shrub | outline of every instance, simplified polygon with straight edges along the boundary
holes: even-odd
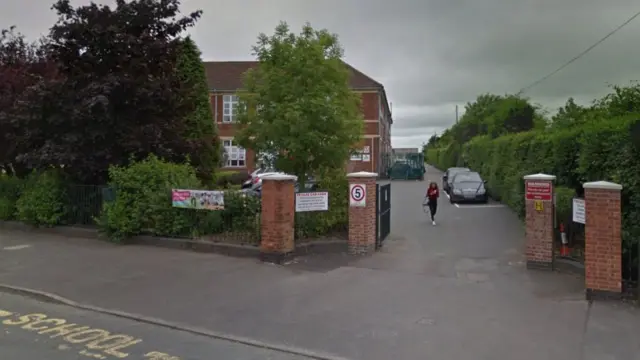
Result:
[[[309,238],[321,236],[346,229],[348,225],[348,190],[349,186],[345,171],[341,169],[324,169],[318,173],[318,187],[319,191],[327,191],[329,194],[329,211],[313,213],[296,213],[296,235],[301,238]]]
[[[622,197],[623,211],[623,239],[626,247],[640,239],[640,147],[634,141],[631,130],[639,121],[632,117],[610,119],[598,119],[587,122],[581,126],[565,129],[539,130],[510,134],[493,139],[487,136],[478,136],[464,144],[457,160],[449,158],[455,153],[451,144],[447,148],[429,149],[427,153],[429,161],[444,168],[458,164],[464,159],[466,165],[479,172],[488,182],[487,186],[491,196],[505,203],[521,216],[524,216],[524,175],[538,173],[546,173],[556,175],[557,217],[567,219],[571,210],[571,199],[584,182],[603,180],[616,182],[623,185]]]
[[[113,167],[109,170],[110,180],[109,184],[115,191],[115,200],[104,204],[102,213],[97,222],[102,232],[106,233],[113,241],[120,242],[129,237],[145,233],[158,236],[175,237],[196,237],[227,232],[241,232],[252,231],[257,234],[260,206],[260,198],[243,196],[239,191],[225,191],[225,209],[213,211],[177,208],[172,206],[171,189],[185,189],[196,190],[204,188],[196,176],[196,171],[188,164],[176,164],[167,162],[151,156],[144,161],[133,163],[126,167]]]
[[[65,208],[66,193],[63,178],[56,170],[49,170],[41,173],[32,173],[27,180],[24,188],[16,203],[16,219],[35,226],[54,226],[60,224],[64,218],[66,209]]]
[[[150,156],[146,160],[133,163],[126,167],[114,166],[109,169],[110,186],[114,188],[116,193],[115,200],[103,204],[103,211],[97,222],[101,230],[113,240],[119,242],[131,236],[146,232],[166,236],[177,236],[189,234],[194,231],[196,223],[196,210],[173,208],[171,202],[171,188],[196,189],[201,189],[202,185],[196,176],[195,170],[188,164],[175,164],[163,161],[154,156]]]
[[[222,171],[214,174],[214,187],[219,188],[227,189],[232,187],[236,187],[243,184],[250,176],[245,172],[237,171]]]
[[[14,176],[10,176],[5,174],[0,174],[0,220],[14,220],[16,215],[16,203],[19,198],[24,186],[24,181]]]

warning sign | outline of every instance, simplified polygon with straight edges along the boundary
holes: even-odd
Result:
[[[544,181],[527,181],[526,183],[525,196],[526,200],[531,200],[552,201],[552,183]]]

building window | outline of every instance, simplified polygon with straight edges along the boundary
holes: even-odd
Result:
[[[223,123],[229,123],[234,122],[236,114],[236,110],[239,103],[239,99],[238,96],[232,95],[224,95],[223,98],[223,120],[222,118]]]
[[[246,167],[246,150],[234,144],[232,140],[223,140],[223,144],[226,155],[226,167]]]

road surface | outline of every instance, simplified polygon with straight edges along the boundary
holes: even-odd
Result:
[[[75,309],[71,307],[42,302],[22,296],[0,293],[0,347],[2,360],[55,360],[98,359],[103,360],[116,359],[183,360],[191,359],[242,360],[304,360],[308,358],[197,335],[93,312]]]

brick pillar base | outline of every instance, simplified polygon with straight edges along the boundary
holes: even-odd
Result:
[[[263,261],[276,263],[280,264],[291,258],[295,249],[294,236],[295,192],[295,186],[296,176],[288,175],[271,175],[262,178],[262,190],[261,199],[262,203],[261,218],[261,230],[260,259]]]
[[[553,230],[554,220],[553,195],[554,197],[553,183],[556,177],[552,175],[542,174],[524,175],[525,187],[525,203],[526,217],[525,221],[526,229],[526,267],[529,269],[534,269],[553,270],[553,241],[554,235]]]
[[[376,185],[376,181],[378,174],[367,172],[358,172],[348,174],[350,191],[349,198],[349,223],[348,252],[352,255],[363,255],[371,253],[375,251],[376,243],[376,219],[377,215],[376,202],[377,196]],[[364,201],[357,203],[354,199],[363,188],[364,190]]]
[[[622,251],[621,228],[621,185],[604,181],[584,183],[585,197],[585,274],[586,296],[588,300],[599,299],[620,298],[622,294]]]

